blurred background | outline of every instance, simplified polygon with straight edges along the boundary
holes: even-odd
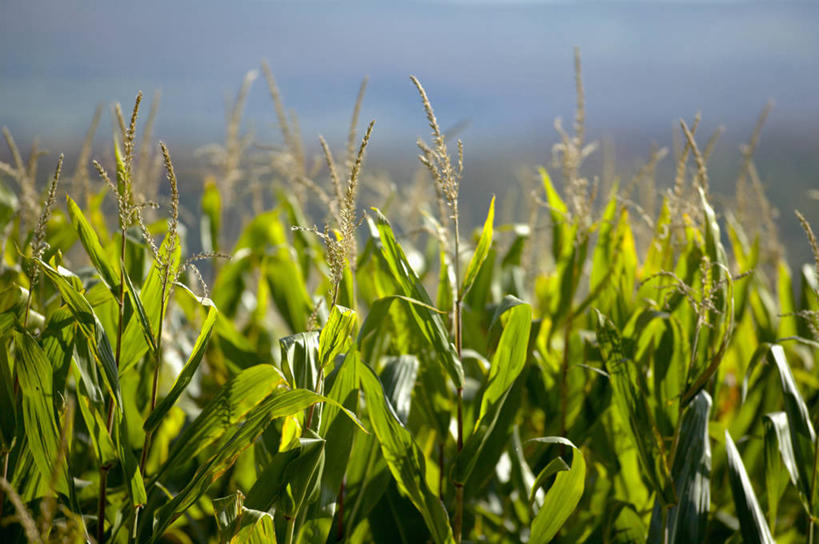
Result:
[[[259,68],[261,59],[268,60],[288,109],[297,113],[308,151],[317,151],[320,133],[339,151],[345,147],[348,124],[362,76],[370,76],[359,127],[377,120],[365,169],[388,174],[397,185],[410,182],[417,165],[415,139],[429,134],[422,107],[408,76],[415,73],[427,89],[442,127],[456,127],[465,145],[466,170],[462,190],[466,212],[475,224],[485,212],[490,192],[507,197],[506,211],[513,214],[521,199],[510,194],[537,164],[551,165],[551,146],[560,140],[552,124],[557,116],[570,128],[575,104],[573,46],[581,47],[586,94],[587,136],[601,145],[585,166],[584,176],[611,177],[610,169],[627,180],[649,156],[653,144],[670,150],[657,169],[657,186],[668,187],[673,176],[673,127],[701,112],[699,138],[703,143],[718,126],[726,127],[710,162],[713,192],[732,197],[741,159],[738,146],[747,141],[767,100],[775,100],[755,156],[760,178],[774,206],[780,210],[780,227],[793,260],[808,260],[809,251],[792,211],[797,207],[816,225],[819,218],[819,118],[819,9],[816,3],[758,2],[636,2],[442,1],[392,3],[245,1],[223,2],[62,2],[1,0],[0,5],[0,125],[8,127],[24,151],[35,136],[49,152],[65,152],[71,169],[96,106],[105,105],[93,155],[106,158],[113,127],[109,105],[118,101],[129,112],[137,90],[162,93],[154,136],[167,142],[182,173],[182,194],[198,195],[203,177],[194,151],[202,146],[224,140],[227,109],[247,72]],[[261,147],[281,144],[272,101],[262,76],[250,90],[241,128]],[[8,149],[1,147],[0,160],[10,161]]]

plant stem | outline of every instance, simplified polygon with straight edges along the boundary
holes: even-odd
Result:
[[[115,357],[115,366],[118,372],[121,359],[121,350],[124,315],[124,298],[125,294],[124,275],[126,248],[126,228],[121,224],[120,265],[120,286],[118,304],[118,318],[117,339]],[[107,475],[110,469],[110,464],[101,464],[100,469],[100,483],[98,509],[97,542],[103,543],[106,502]],[[113,399],[109,397],[108,402],[107,425],[107,430],[110,435],[113,425],[113,414],[114,408]]]
[[[291,544],[293,543],[295,528],[295,517],[290,517],[285,515],[287,522],[286,537],[285,544]]]
[[[567,320],[564,332],[564,339],[563,354],[561,366],[560,399],[561,404],[560,417],[560,436],[565,436],[567,423],[568,397],[568,376],[570,349],[570,344],[572,328],[572,315],[570,314]],[[561,455],[563,451],[563,447],[561,444]]]
[[[462,362],[462,306],[463,294],[460,288],[460,252],[459,217],[456,200],[453,207],[455,239],[454,259],[456,290],[457,295],[454,310],[455,343],[458,360]],[[456,544],[462,541],[463,512],[463,484],[455,481],[456,497],[455,513],[453,523],[453,531]],[[459,454],[463,447],[463,387],[459,386],[457,390],[457,450]]]
[[[438,449],[438,460],[439,476],[438,481],[439,487],[438,489],[439,499],[443,501],[443,493],[444,471],[444,444],[443,440],[439,442]]]
[[[4,453],[3,470],[2,478],[6,481],[8,480],[8,474],[9,456],[10,452],[8,451]],[[0,519],[2,519],[3,511],[4,510],[5,492],[3,488],[0,488]]]

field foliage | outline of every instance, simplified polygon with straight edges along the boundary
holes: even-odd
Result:
[[[114,142],[92,169],[91,131],[72,175],[59,163],[45,190],[36,183],[40,153],[35,146],[26,160],[6,130],[11,162],[2,163],[0,297],[0,525],[3,542],[439,542],[812,542],[819,505],[816,368],[819,297],[814,264],[792,270],[785,259],[753,160],[758,129],[742,152],[736,198],[716,209],[706,165],[715,140],[696,137],[698,120],[680,125],[681,142],[674,151],[675,179],[654,181],[654,169],[666,150],[655,150],[634,178],[600,184],[582,165],[595,146],[586,141],[582,82],[577,61],[578,111],[570,132],[557,123],[559,139],[548,167],[534,172],[513,217],[487,194],[484,225],[465,233],[459,208],[460,182],[469,183],[464,147],[440,127],[422,83],[412,77],[432,134],[419,142],[420,164],[413,183],[397,187],[365,170],[366,147],[379,133],[372,122],[360,132],[358,119],[366,82],[361,87],[346,145],[336,152],[321,138],[318,161],[308,156],[295,118],[287,112],[270,70],[263,66],[282,136],[275,146],[258,145],[241,130],[242,106],[256,73],[246,77],[229,116],[226,142],[201,151],[206,175],[196,209],[182,208],[186,193],[200,195],[199,180],[177,179],[168,147],[152,143],[155,106],[138,131],[141,94],[129,119],[116,108]],[[800,217],[814,252],[817,244],[806,220]],[[169,183],[158,186],[161,168]]]

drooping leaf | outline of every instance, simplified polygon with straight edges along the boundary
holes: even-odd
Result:
[[[798,487],[797,483],[799,478],[796,466],[796,460],[793,453],[789,426],[786,412],[776,412],[763,415],[763,422],[765,429],[765,452],[764,450],[766,494],[768,510],[768,519],[771,529],[775,529],[779,502],[785,490],[789,478],[794,485]],[[804,505],[808,511],[807,504]]]
[[[770,349],[769,355],[778,372],[785,402],[785,411],[787,415],[793,454],[798,477],[796,483],[798,489],[806,502],[811,503],[811,494],[817,495],[817,489],[811,489],[814,478],[814,452],[816,437],[808,409],[794,379],[783,349],[780,345],[773,345]],[[819,509],[813,500],[815,510]]]
[[[758,502],[749,478],[739,453],[730,435],[726,429],[725,434],[729,473],[729,479],[743,540],[747,544],[771,544],[775,543]]]
[[[366,365],[360,364],[359,377],[367,399],[367,407],[371,425],[381,447],[382,454],[398,486],[410,499],[421,514],[436,543],[449,543],[454,542],[447,514],[441,501],[426,485],[424,457],[408,430],[401,424],[385,397],[383,389],[376,375]]]
[[[71,221],[89,258],[105,283],[115,296],[119,296],[120,286],[120,277],[119,262],[106,255],[93,228],[86,219],[81,209],[70,196],[67,196],[67,205]]]
[[[667,523],[669,543],[701,542],[705,540],[711,496],[710,489],[711,454],[708,431],[708,423],[712,401],[707,392],[701,391],[687,407],[680,422],[679,441],[672,469],[677,495],[677,504],[671,507],[667,514]],[[649,540],[657,540],[662,538],[662,521],[659,507],[655,507]]]
[[[158,511],[156,515],[157,521],[153,528],[152,542],[157,541],[177,514],[184,511],[200,497],[217,477],[233,464],[240,453],[252,445],[255,440],[274,419],[288,416],[299,412],[324,398],[310,391],[297,389],[293,390],[273,392],[247,412],[242,425],[233,427],[220,442],[221,448],[208,462],[199,467],[192,479],[175,497]]]
[[[546,544],[554,537],[575,509],[583,494],[585,483],[586,464],[582,452],[569,440],[559,437],[544,437],[530,440],[529,442],[560,444],[572,448],[573,453],[570,470],[559,471],[552,486],[548,490],[541,506],[531,523],[531,535],[530,542],[537,544]],[[543,482],[545,478],[537,477],[536,482]],[[551,469],[548,464],[543,470]]]
[[[426,309],[433,307],[429,297],[415,272],[410,265],[401,247],[396,240],[389,222],[379,211],[375,210],[376,220],[369,219],[371,234],[380,253],[401,291],[402,295],[421,302],[424,306],[413,304],[408,306],[411,316],[435,349],[438,361],[445,369],[457,388],[462,388],[464,383],[464,375],[462,366],[439,313]]]
[[[119,373],[109,339],[91,306],[82,294],[71,283],[68,278],[44,262],[39,260],[38,264],[45,274],[58,290],[77,321],[77,326],[89,344],[91,353],[102,369],[109,389],[112,393],[116,401],[117,411],[122,412],[122,401],[119,384]]]
[[[228,432],[236,425],[245,418],[248,413],[284,383],[284,378],[274,365],[256,365],[245,370],[224,385],[216,396],[206,404],[199,415],[182,433],[173,446],[165,463],[160,470],[156,477],[161,480],[165,473],[190,460],[194,459],[198,453]]]

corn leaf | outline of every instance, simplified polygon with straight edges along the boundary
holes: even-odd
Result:
[[[764,452],[766,495],[768,511],[768,520],[771,528],[775,530],[779,502],[786,488],[789,477],[793,484],[797,486],[798,476],[788,423],[787,414],[783,412],[776,412],[763,415],[763,423],[765,430],[765,448]],[[800,494],[801,498],[805,500],[804,496]],[[808,507],[804,504],[807,512]]]
[[[85,297],[69,282],[68,278],[42,261],[38,261],[38,264],[45,274],[58,290],[77,321],[78,327],[88,343],[95,360],[101,367],[109,389],[112,393],[116,401],[117,411],[122,412],[122,400],[119,383],[119,372],[117,368],[110,342],[99,320]]]
[[[355,318],[356,314],[353,310],[337,305],[332,308],[327,322],[321,331],[319,339],[319,364],[322,369],[334,361],[335,357],[349,347],[351,334],[355,325]]]
[[[382,386],[375,374],[362,363],[359,372],[362,387],[366,397],[370,423],[381,447],[382,454],[399,488],[412,502],[421,514],[433,538],[436,543],[450,543],[454,542],[447,514],[441,501],[426,485],[424,456],[414,441],[410,433],[399,421],[392,407],[386,400]]]
[[[227,437],[218,452],[206,463],[200,466],[191,480],[173,499],[159,510],[156,515],[156,523],[153,529],[152,542],[157,542],[173,519],[196,501],[207,489],[215,479],[232,465],[241,452],[251,446],[273,419],[284,417],[300,412],[311,405],[322,400],[321,396],[306,390],[297,389],[293,390],[273,392],[246,413],[243,424],[228,431]]]
[[[558,472],[553,484],[546,493],[542,505],[532,521],[530,542],[534,544],[546,544],[554,537],[574,510],[582,497],[585,485],[586,464],[582,452],[569,440],[559,437],[543,437],[530,440],[530,442],[553,444],[559,444],[572,448],[573,452],[571,466],[569,470]],[[535,483],[541,483],[546,479],[539,475]],[[541,471],[554,470],[553,466],[548,465]]]
[[[58,465],[58,456],[60,449],[61,435],[57,418],[55,414],[52,366],[39,344],[27,331],[13,333],[14,341],[20,355],[20,364],[16,365],[22,398],[22,413],[25,433],[36,465],[42,477],[47,481],[51,481],[54,472],[56,490],[65,495],[69,493],[69,474],[67,464],[64,459]]]
[[[415,272],[410,265],[402,249],[396,240],[389,222],[379,210],[375,210],[376,220],[369,219],[371,234],[383,259],[404,296],[419,301],[426,306],[414,304],[409,305],[410,314],[424,335],[432,344],[437,354],[437,359],[445,369],[457,388],[462,388],[464,383],[463,368],[440,315],[428,308],[432,308],[432,304],[424,288]]]
[[[160,479],[169,471],[195,458],[197,454],[233,428],[256,406],[277,389],[284,381],[283,375],[272,365],[256,365],[245,370],[224,385],[216,396],[206,404],[197,418],[185,429],[174,443],[166,462],[155,478]]]
[[[218,312],[214,306],[210,305],[207,316],[191,353],[170,391],[156,406],[145,422],[144,427],[145,431],[150,432],[156,429],[164,416],[168,412],[190,383],[205,353],[209,339],[213,330]]]
[[[527,304],[517,301],[505,311],[509,316],[491,363],[487,385],[481,400],[480,409],[474,430],[465,443],[452,470],[452,478],[457,483],[463,483],[467,481],[488,441],[492,435],[500,414],[514,383],[522,371],[526,361],[531,325],[531,307]]]
[[[115,296],[119,296],[120,284],[120,278],[119,263],[116,259],[112,259],[107,256],[100,243],[97,235],[93,228],[86,219],[81,209],[70,196],[67,196],[67,205],[72,224],[91,262],[108,288]]]
[[[460,291],[461,298],[472,286],[475,281],[482,266],[485,261],[492,243],[493,233],[495,199],[493,195],[480,238],[470,261],[467,267]]]
[[[783,349],[780,345],[772,345],[769,354],[778,372],[783,393],[791,441],[797,476],[796,486],[808,504],[814,504],[815,511],[819,510],[819,505],[810,499],[817,489],[811,489],[814,480],[813,473],[815,469],[814,458],[814,448],[816,437],[808,409],[803,398],[798,389]]]
[[[706,529],[711,498],[710,489],[711,455],[708,431],[708,424],[712,402],[707,392],[701,391],[690,403],[683,414],[679,431],[679,440],[672,469],[678,502],[669,510],[667,524],[670,544],[706,541]],[[649,541],[662,539],[662,524],[660,507],[654,508]]]
[[[725,435],[729,474],[729,480],[742,536],[743,542],[747,544],[775,544],[775,543],[758,502],[751,483],[739,453],[730,435],[726,429]]]
[[[620,416],[627,426],[631,439],[637,448],[641,463],[654,487],[665,505],[672,505],[676,500],[666,455],[647,398],[647,388],[644,377],[636,367],[635,362],[627,358],[624,352],[620,335],[613,323],[597,311],[597,338],[604,355],[613,390],[613,398]]]

